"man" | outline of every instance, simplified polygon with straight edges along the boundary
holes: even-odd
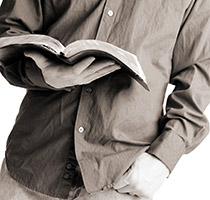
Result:
[[[22,104],[14,127],[8,139],[6,155],[6,162],[2,167],[0,186],[0,199],[76,199],[80,200],[107,199],[151,199],[154,194],[175,166],[182,155],[191,151],[204,139],[208,132],[208,122],[203,112],[209,102],[210,70],[210,2],[206,0],[180,0],[176,1],[162,0],[153,1],[89,0],[79,1],[73,0],[47,1],[8,0],[3,2],[0,12],[0,37],[28,34],[42,34],[51,36],[59,40],[65,45],[80,39],[96,39],[111,43],[137,55],[145,72],[150,90],[150,93],[142,87],[117,65],[111,60],[104,59],[98,60],[93,56],[83,59],[72,67],[44,56],[40,52],[28,50],[21,56],[19,60],[9,65],[1,64],[1,71],[3,75],[11,84],[28,89]],[[175,85],[175,89],[168,99],[166,115],[162,116],[162,105],[166,87],[169,82]]]

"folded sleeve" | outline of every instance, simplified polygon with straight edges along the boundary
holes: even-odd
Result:
[[[0,37],[6,37],[22,35],[29,34],[45,34],[45,31],[56,19],[58,17],[53,6],[54,5],[52,0],[44,1],[46,0],[14,0],[12,1],[4,0],[0,9]],[[45,82],[43,77],[41,71],[32,59],[24,57],[24,55],[18,55],[19,60],[15,59],[14,62],[11,58],[11,62],[6,64],[6,63],[0,61],[0,71],[10,84],[21,87],[29,89],[37,89],[41,90],[50,89],[57,90],[52,87]]]
[[[199,145],[209,132],[209,126],[207,118],[203,113],[210,101],[210,0],[198,0],[196,1],[192,1],[193,3],[185,19],[178,35],[174,50],[172,62],[172,70],[170,82],[175,85],[175,89],[168,98],[165,117],[164,115],[160,122],[162,131],[160,135],[152,144],[148,150],[148,152],[161,160],[172,171],[175,166],[182,155],[190,152]]]

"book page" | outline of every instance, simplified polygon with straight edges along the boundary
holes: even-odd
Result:
[[[32,34],[28,34],[26,35],[21,35],[17,36],[5,37],[0,38],[0,48],[4,48],[10,46],[15,46],[17,47],[23,45],[29,45],[40,46],[41,48],[45,48],[52,52],[52,53],[54,52],[56,54],[60,54],[65,48],[59,41],[51,37],[46,35]]]

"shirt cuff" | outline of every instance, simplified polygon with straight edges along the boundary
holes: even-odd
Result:
[[[182,138],[171,130],[170,130],[163,132],[151,145],[147,152],[156,157],[160,160],[167,166],[171,173],[171,171],[172,171],[179,160],[184,153],[185,151],[185,144]]]

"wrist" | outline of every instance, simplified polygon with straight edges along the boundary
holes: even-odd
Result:
[[[159,170],[164,174],[165,174],[166,177],[168,177],[170,173],[170,170],[168,168],[160,159],[153,155],[146,152],[144,153],[139,157],[144,156],[144,159],[148,161],[150,163],[154,165],[157,169],[158,170]]]

